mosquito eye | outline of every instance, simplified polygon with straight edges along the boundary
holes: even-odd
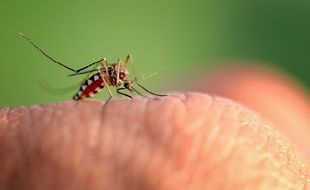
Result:
[[[129,88],[129,83],[127,82],[125,82],[124,85],[125,88]]]

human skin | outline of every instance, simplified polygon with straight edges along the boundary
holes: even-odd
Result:
[[[104,102],[96,101],[88,101],[68,102],[12,108],[1,108],[0,114],[0,189],[106,189],[112,190],[117,189],[187,189],[287,189],[310,189],[309,166],[307,154],[301,151],[307,148],[295,150],[293,138],[284,135],[272,119],[260,117],[260,113],[253,111],[231,100],[200,93],[169,93],[169,96],[161,98],[142,98],[113,100],[104,107]]]
[[[212,69],[197,81],[203,81],[194,86],[189,87],[193,90],[206,92],[229,98],[239,102],[257,112],[263,117],[268,119],[282,134],[286,135],[307,158],[310,158],[310,129],[310,107],[309,98],[303,88],[292,79],[283,74],[276,72],[272,69],[260,66],[248,66],[240,63],[238,64],[223,65],[217,68]]]

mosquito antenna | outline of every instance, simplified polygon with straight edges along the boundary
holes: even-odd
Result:
[[[29,38],[22,33],[19,33],[19,35],[20,35],[25,39],[31,44],[39,51],[45,56],[52,61],[57,64],[71,71],[75,72],[77,71],[69,67],[58,61],[57,61],[51,57],[40,48]]]
[[[157,72],[154,72],[148,75],[143,75],[141,80],[145,80],[150,78],[158,74]]]

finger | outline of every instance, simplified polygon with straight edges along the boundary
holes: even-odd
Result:
[[[125,100],[112,101],[106,106],[99,102],[73,102],[21,108],[0,109],[0,160],[0,189],[179,189],[297,189],[308,188],[309,180],[307,163],[303,162],[293,150],[275,131],[270,124],[263,121],[254,113],[236,104],[224,99],[210,97],[206,95],[190,93],[184,95],[178,94],[163,98],[150,100],[139,98],[131,101]]]
[[[251,108],[277,126],[280,131],[284,134],[310,159],[310,140],[306,140],[310,138],[310,107],[309,98],[301,87],[294,81],[286,76],[283,75],[270,69],[259,67],[240,65],[229,66],[225,64],[225,68],[223,67],[209,71],[200,81],[193,89],[207,92],[212,94],[216,94],[222,96],[235,100]]]

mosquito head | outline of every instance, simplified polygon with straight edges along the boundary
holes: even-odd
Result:
[[[130,92],[133,92],[132,87],[132,85],[130,81],[125,81],[124,84],[124,88],[128,89]]]

